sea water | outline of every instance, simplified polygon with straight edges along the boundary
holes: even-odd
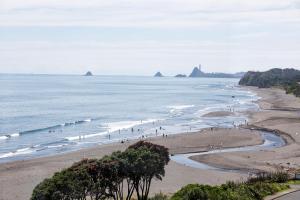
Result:
[[[179,78],[165,77],[161,78],[147,77],[115,76],[96,76],[56,75],[11,75],[1,74],[0,79],[0,162],[26,159],[57,154],[108,143],[125,141],[135,139],[182,133],[189,133],[203,128],[214,127],[231,127],[245,122],[246,118],[244,111],[258,109],[254,102],[258,97],[254,94],[237,86],[239,79],[213,78]],[[221,117],[203,117],[206,113],[217,111],[231,111],[235,112],[233,116]]]

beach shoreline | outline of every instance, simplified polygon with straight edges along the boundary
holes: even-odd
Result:
[[[250,90],[258,94],[261,98],[258,103],[262,109],[258,112],[256,111],[244,113],[249,115],[249,124],[255,126],[272,130],[279,130],[287,134],[293,139],[289,140],[286,146],[276,149],[260,151],[258,156],[256,152],[241,152],[225,153],[210,155],[193,159],[212,165],[221,166],[229,168],[245,168],[245,166],[240,167],[240,163],[245,163],[246,169],[255,168],[260,170],[271,169],[275,169],[276,163],[267,165],[262,167],[261,163],[250,162],[260,157],[272,155],[277,153],[286,155],[287,151],[299,148],[298,144],[299,138],[291,134],[291,128],[299,126],[297,119],[298,115],[291,108],[296,109],[300,108],[300,101],[296,103],[294,97],[286,95],[281,91],[277,89],[264,89],[264,90],[246,87],[245,89]],[[72,152],[51,156],[21,161],[16,161],[0,164],[0,186],[2,189],[0,199],[7,200],[11,199],[20,200],[29,199],[33,188],[41,181],[45,178],[50,177],[57,171],[70,166],[73,163],[84,158],[99,158],[118,150],[124,150],[137,140],[133,140],[123,143],[118,143],[106,144],[99,146]],[[170,135],[166,138],[161,136],[144,139],[145,140],[168,147],[171,154],[206,151],[213,149],[217,149],[257,145],[262,144],[263,142],[259,131],[242,128],[223,128],[203,129],[197,132]],[[175,162],[171,161],[166,168],[166,175],[163,181],[155,181],[151,188],[151,194],[159,193],[161,191],[167,194],[171,194],[179,189],[183,186],[190,183],[201,183],[214,185],[223,183],[229,180],[242,180],[247,178],[247,175],[232,172],[197,169],[179,164]],[[287,120],[288,124],[283,127],[277,124],[277,120]],[[218,112],[213,112],[210,116],[215,117]],[[280,117],[274,112],[281,112]],[[271,98],[274,93],[276,98]],[[284,110],[287,106],[289,110]],[[248,158],[249,162],[245,162]],[[296,162],[300,164],[300,160]],[[220,113],[224,115],[227,113]]]
[[[114,151],[123,151],[137,140],[132,140],[124,143],[114,143],[68,153],[22,161],[16,161],[0,164],[0,186],[2,189],[0,199],[29,199],[33,188],[41,181],[45,178],[50,177],[56,172],[70,166],[75,162],[85,158],[101,158],[102,156],[110,154]],[[170,135],[166,138],[162,136],[144,139],[145,140],[168,147],[171,154],[184,153],[198,151],[207,151],[212,148],[227,148],[239,146],[243,146],[261,144],[262,142],[259,132],[234,128],[230,129],[214,128],[213,131],[210,129],[206,129],[193,133],[186,133]],[[189,183],[198,182],[202,182],[210,184],[220,184],[229,179],[239,180],[246,176],[233,173],[220,172],[216,173],[214,171],[200,170],[189,167],[171,161],[166,167],[166,175],[162,182],[158,181],[154,182],[151,190],[151,194],[159,193],[161,190],[165,193],[173,193],[181,187]]]
[[[233,169],[245,171],[270,171],[283,170],[292,173],[297,170],[300,166],[299,152],[300,148],[299,144],[300,140],[299,134],[297,131],[300,126],[300,100],[292,95],[287,95],[283,90],[276,88],[261,89],[253,87],[243,87],[258,94],[262,98],[257,101],[261,110],[258,112],[249,112],[249,125],[244,128],[263,130],[268,131],[280,136],[285,140],[286,145],[282,147],[268,150],[261,150],[258,152],[233,152],[210,155],[194,156],[190,159],[207,164],[214,167],[230,170]]]

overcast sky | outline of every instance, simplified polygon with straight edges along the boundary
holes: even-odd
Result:
[[[26,0],[0,0],[0,73],[32,73],[81,74],[89,70],[96,74],[118,74],[151,75],[158,70],[167,75],[182,73],[188,74],[195,65],[202,64],[204,72],[232,72],[254,70],[264,70],[274,67],[292,67],[300,69],[300,0],[170,0]]]

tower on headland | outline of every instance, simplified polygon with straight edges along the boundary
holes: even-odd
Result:
[[[200,63],[199,65],[199,71],[202,71],[201,67],[202,68]]]

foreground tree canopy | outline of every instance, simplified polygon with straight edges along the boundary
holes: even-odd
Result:
[[[141,141],[132,145],[123,152],[118,151],[113,153],[109,156],[106,156],[101,159],[85,159],[79,162],[75,163],[70,167],[54,174],[52,178],[46,179],[36,186],[32,194],[31,200],[84,200],[88,199],[95,200],[110,199],[121,200],[125,199],[130,200],[135,192],[138,200],[144,200],[148,199],[149,191],[153,178],[160,180],[165,176],[165,165],[167,165],[170,159],[168,149],[162,146],[143,141]]]

